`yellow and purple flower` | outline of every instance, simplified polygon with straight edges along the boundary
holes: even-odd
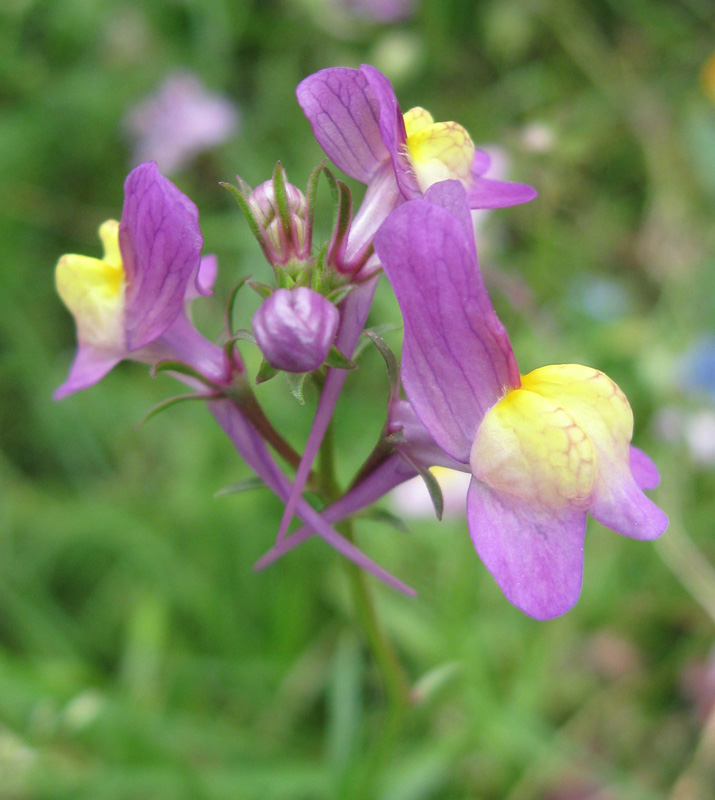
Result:
[[[581,590],[583,551],[587,512],[604,525],[624,535],[643,540],[658,537],[667,525],[667,517],[641,491],[657,485],[657,469],[645,454],[630,446],[634,418],[624,394],[608,376],[590,367],[571,364],[543,367],[521,377],[506,331],[494,311],[481,278],[464,188],[452,180],[433,187],[424,198],[410,201],[393,212],[375,237],[375,248],[400,304],[405,328],[402,358],[402,381],[411,406],[430,435],[448,456],[469,467],[472,477],[467,500],[467,520],[477,552],[509,600],[531,616],[544,620],[566,612],[576,601]]]
[[[58,293],[74,317],[77,331],[78,350],[67,380],[56,390],[55,397],[59,399],[96,383],[120,361],[127,358],[152,364],[169,358],[186,361],[215,380],[222,379],[221,349],[208,342],[192,328],[184,308],[195,296],[210,294],[217,269],[214,257],[201,258],[202,238],[198,223],[198,211],[193,203],[159,172],[156,164],[150,162],[133,169],[125,181],[125,199],[121,222],[110,220],[100,225],[99,234],[104,250],[103,258],[67,254],[59,260],[55,274]]]
[[[418,106],[403,114],[389,80],[375,67],[364,65],[360,69],[332,68],[322,70],[304,79],[297,88],[298,101],[312,126],[315,137],[331,160],[346,174],[369,187],[352,236],[372,235],[391,210],[401,202],[419,197],[433,184],[448,179],[458,180],[465,188],[468,204],[471,209],[499,208],[527,202],[536,196],[535,190],[527,185],[486,178],[490,165],[489,155],[475,147],[466,129],[456,122],[435,122],[429,112]]]

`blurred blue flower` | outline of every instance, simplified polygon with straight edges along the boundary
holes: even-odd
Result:
[[[683,355],[679,371],[679,383],[687,391],[694,394],[705,393],[715,402],[715,334],[706,334],[694,342]]]

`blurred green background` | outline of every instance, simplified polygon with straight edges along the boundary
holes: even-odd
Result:
[[[2,0],[0,15],[0,800],[368,799],[698,800],[715,796],[715,572],[715,225],[715,67],[705,67],[715,47],[715,13],[711,0],[417,0],[402,19],[381,20],[332,0],[165,0],[151,4],[102,0]],[[530,620],[507,603],[474,553],[463,518],[411,520],[406,534],[369,520],[359,523],[360,545],[421,592],[415,601],[375,585],[380,614],[421,697],[403,732],[377,760],[367,757],[383,718],[380,686],[353,620],[343,563],[320,541],[312,541],[261,575],[250,566],[272,543],[282,508],[267,491],[214,498],[216,490],[249,474],[204,408],[179,405],[136,429],[146,410],[176,390],[168,376],[150,380],[142,366],[124,363],[95,387],[55,405],[50,395],[66,374],[74,349],[74,325],[53,291],[53,265],[65,251],[99,255],[98,224],[121,213],[123,179],[132,163],[126,116],[177,71],[190,73],[237,106],[241,125],[227,141],[185,162],[170,177],[198,203],[207,251],[219,254],[220,276],[215,296],[196,309],[201,328],[217,336],[226,293],[244,273],[268,281],[270,273],[229,195],[217,185],[238,173],[253,186],[267,178],[277,158],[300,187],[322,155],[293,96],[298,81],[318,68],[373,63],[392,79],[404,110],[416,104],[465,125],[477,143],[500,147],[512,178],[535,185],[541,196],[526,206],[494,212],[483,220],[478,244],[494,303],[509,329],[523,372],[545,363],[579,361],[608,371],[630,397],[636,417],[635,442],[656,458],[663,480],[654,497],[671,517],[671,528],[657,545],[629,541],[590,522],[582,599],[570,613],[546,624]],[[387,382],[379,356],[369,350],[349,382],[338,413],[341,476],[346,480],[368,451],[383,422]],[[315,400],[298,407],[280,379],[260,392],[277,424],[299,447],[309,427]],[[388,287],[382,285],[370,322],[400,321]],[[257,301],[241,296],[238,309],[247,323]]]

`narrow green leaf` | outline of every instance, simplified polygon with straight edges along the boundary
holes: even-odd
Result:
[[[398,323],[386,323],[374,326],[370,329],[379,336],[383,336],[383,334],[401,329],[402,325]],[[372,341],[367,336],[364,330],[357,344],[352,357],[356,360],[359,356],[370,343]]]
[[[399,391],[400,383],[398,363],[396,357],[393,352],[382,338],[372,330],[367,329],[363,332],[373,343],[377,348],[385,361],[390,385],[390,393],[391,399],[394,399]]]
[[[443,513],[444,505],[443,497],[440,485],[430,470],[418,464],[409,457],[405,451],[401,451],[401,456],[416,470],[418,474],[424,481],[434,507],[437,518],[441,521]],[[387,437],[388,441],[393,439],[394,434]]]
[[[263,359],[259,369],[255,381],[257,385],[265,382],[275,377],[280,372]]]
[[[318,293],[322,294],[323,288],[325,281],[326,261],[328,245],[326,242],[320,249],[314,265],[313,266],[311,284],[311,288]]]
[[[309,177],[306,190],[306,213],[305,217],[306,229],[306,235],[309,242],[312,240],[312,234],[314,222],[315,209],[320,176],[323,172],[325,167],[326,159],[323,159],[312,171]]]
[[[379,508],[373,508],[359,514],[360,518],[368,519],[385,524],[403,533],[409,533],[408,527],[403,519],[385,509]]]
[[[228,340],[227,344],[232,344],[239,341],[244,341],[248,342],[252,344],[256,344],[255,338],[251,332],[245,329],[238,329],[230,340]]]
[[[337,305],[355,289],[356,285],[351,283],[340,286],[332,290],[325,295],[328,300]]]
[[[421,478],[423,479],[434,507],[437,518],[441,521],[444,508],[444,503],[441,488],[438,482],[434,476],[430,471],[419,466],[415,465]]]
[[[273,171],[272,179],[277,212],[287,241],[290,241],[292,237],[292,216],[287,191],[285,184],[285,177],[281,162],[277,161]]]
[[[332,346],[325,362],[328,366],[339,369],[351,370],[357,368],[357,365],[343,354],[334,346]]]
[[[265,253],[267,252],[268,245],[266,241],[263,228],[257,219],[246,197],[239,189],[228,183],[220,181],[220,185],[228,190],[232,195],[236,201],[252,233]]]
[[[256,476],[252,476],[228,485],[216,491],[213,496],[217,498],[233,494],[240,493],[257,489],[264,489],[268,487]]]
[[[233,334],[233,315],[235,302],[237,294],[250,278],[250,276],[243,276],[232,289],[227,300],[225,310],[225,320],[226,330],[229,336]]]
[[[215,399],[220,396],[218,393],[200,394],[202,393],[188,393],[190,394],[177,395],[159,403],[151,408],[136,425],[137,429],[149,420],[163,411],[179,403],[195,400],[208,400]]]
[[[185,363],[178,361],[166,360],[159,362],[153,366],[150,374],[154,377],[161,372],[174,372],[194,378],[203,384],[213,389],[220,390],[219,386],[208,379],[196,369]]]
[[[239,186],[240,190],[247,199],[249,197],[253,190],[251,186],[247,182],[237,175],[237,179]]]
[[[308,373],[290,373],[285,373],[291,393],[300,405],[305,405],[304,390],[306,378]]]
[[[247,285],[257,293],[261,297],[265,300],[269,298],[273,294],[274,290],[273,287],[263,283],[255,281],[248,281]]]

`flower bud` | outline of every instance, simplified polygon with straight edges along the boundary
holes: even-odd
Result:
[[[267,362],[274,368],[294,373],[309,372],[319,367],[329,354],[339,324],[339,313],[336,307],[323,296],[306,287],[299,287],[293,290],[279,289],[266,300],[253,316],[253,331],[257,342]]]
[[[269,180],[260,185],[249,194],[248,201],[259,225],[263,228],[277,263],[285,264],[292,258],[302,259],[305,255],[306,243],[306,226],[305,222],[306,202],[304,194],[297,188],[284,180],[284,184],[290,213],[290,235],[288,236],[282,223],[279,212],[273,180]]]

